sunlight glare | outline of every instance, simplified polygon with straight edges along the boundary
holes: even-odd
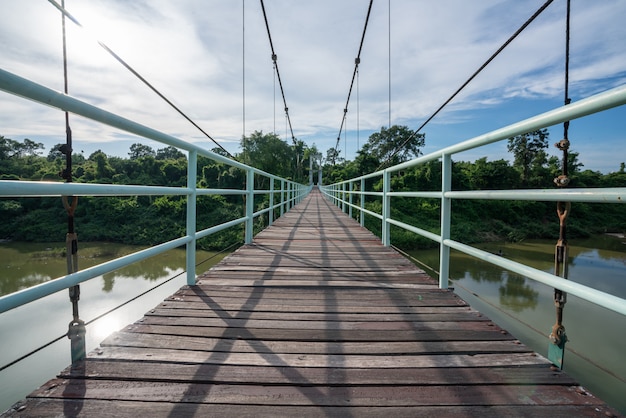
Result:
[[[90,327],[88,333],[91,339],[97,343],[101,342],[103,340],[112,334],[120,329],[124,326],[119,319],[113,316],[108,315],[94,322]]]

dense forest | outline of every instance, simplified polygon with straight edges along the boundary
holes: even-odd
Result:
[[[80,199],[75,214],[75,225],[81,241],[108,241],[132,244],[155,244],[185,235],[185,198],[176,196],[135,196],[114,198],[88,197]],[[452,182],[454,190],[477,190],[555,188],[553,181],[563,170],[558,157],[549,155],[549,134],[546,129],[508,139],[512,162],[503,159],[490,161],[485,157],[472,162],[454,161]],[[558,222],[554,202],[494,201],[457,200],[453,202],[452,238],[472,242],[498,240],[519,241],[529,238],[554,238],[558,236]],[[133,184],[185,187],[187,183],[187,157],[174,147],[155,149],[137,142],[131,146],[126,159],[97,151],[86,157],[81,153],[72,153],[71,181],[84,183]],[[372,134],[353,160],[347,161],[332,147],[323,158],[323,176],[325,184],[365,174],[419,156],[426,137],[403,126],[393,126]],[[65,241],[66,215],[59,198],[0,199],[0,240],[52,242]],[[255,133],[241,140],[241,153],[235,155],[235,159],[270,173],[304,183],[308,183],[309,157],[320,153],[315,146],[309,147],[300,140],[290,145],[274,134]],[[56,145],[44,157],[42,144],[26,139],[19,141],[0,136],[0,180],[64,181],[68,150],[63,144]],[[575,203],[568,222],[568,236],[573,237],[605,232],[626,232],[626,218],[618,205]],[[393,198],[393,218],[439,233],[439,203],[438,199]],[[243,216],[243,200],[241,196],[203,196],[198,198],[198,228],[205,228]],[[569,187],[620,187],[626,184],[626,173],[624,163],[614,172],[607,174],[584,169],[578,154],[570,149],[568,163]],[[198,162],[198,187],[243,189],[245,174],[240,170],[201,156]],[[392,179],[392,190],[439,190],[441,181],[441,162],[432,162],[397,173]],[[242,240],[243,229],[234,228],[202,240],[199,244],[204,249],[220,249]],[[432,243],[394,227],[390,236],[393,244],[406,249],[430,246]],[[365,225],[376,233],[380,233],[380,221],[368,215]],[[366,199],[366,208],[381,213],[381,199]],[[254,199],[257,210],[268,205],[267,195]],[[382,191],[382,180],[374,179],[367,186]],[[258,188],[268,188],[267,179],[257,178]],[[266,224],[267,216],[256,221],[257,230]],[[214,152],[224,155],[223,150],[215,148]]]

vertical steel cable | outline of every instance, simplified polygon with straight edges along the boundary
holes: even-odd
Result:
[[[273,109],[273,132],[276,133],[276,65],[275,58],[273,55]]]
[[[563,368],[564,349],[567,338],[563,324],[563,312],[567,298],[567,294],[561,290],[554,288],[554,302],[556,310],[556,321],[552,328],[549,338],[551,344],[549,348],[549,359],[559,367]],[[555,267],[554,274],[564,279],[568,279],[568,259],[567,228],[566,222],[571,210],[571,203],[558,201],[556,209],[559,220],[559,238],[555,247]],[[570,143],[568,137],[569,121],[565,121],[563,125],[563,139],[554,145],[562,152],[562,173],[553,181],[558,187],[565,188],[569,184],[568,169],[568,152]],[[565,44],[565,69],[564,104],[568,105],[571,101],[569,97],[569,54],[570,32],[570,0],[567,0]]]
[[[72,366],[85,358],[85,338],[86,330],[84,321],[80,320],[78,303],[80,298],[80,286],[76,285],[69,288],[69,295],[72,306],[72,313],[73,319],[69,322],[67,336],[71,342],[71,352]],[[67,273],[71,274],[78,271],[78,246],[77,235],[75,231],[74,219],[74,215],[77,204],[77,196],[62,196],[62,202],[67,214],[66,254],[67,268]],[[66,110],[65,114],[66,144],[61,147],[61,152],[65,154],[66,158],[66,167],[61,173],[61,177],[65,179],[67,183],[72,183],[72,133],[69,121],[69,114]],[[67,95],[69,91],[68,84],[66,27],[65,22],[65,15],[62,13],[62,34],[64,93]],[[62,7],[65,8],[65,1],[62,0]]]
[[[388,0],[388,128],[392,127],[391,126],[391,0]]]
[[[246,109],[245,102],[246,96],[245,73],[245,0],[242,0],[242,130],[243,152],[243,163],[246,164],[246,123]]]
[[[356,147],[357,153],[360,148],[359,141],[360,143],[360,110],[359,89],[359,71],[357,67],[357,89],[356,93],[357,97],[357,149]]]

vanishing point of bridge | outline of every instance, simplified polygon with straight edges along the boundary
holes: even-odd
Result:
[[[435,281],[339,210],[314,190],[306,199],[257,236],[252,244],[243,246],[198,278],[197,286],[184,287],[146,314],[142,319],[107,338],[85,361],[66,369],[7,412],[5,416],[96,416],[100,417],[187,416],[353,416],[358,417],[445,416],[613,416],[618,414],[567,376],[449,291],[439,289]]]

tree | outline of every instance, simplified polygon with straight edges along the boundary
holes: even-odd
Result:
[[[303,140],[298,140],[294,139],[294,143],[292,146],[293,151],[295,155],[294,168],[293,166],[294,178],[295,181],[305,182],[304,165],[304,161],[306,157],[306,145]]]
[[[169,159],[174,160],[181,158],[185,158],[185,154],[176,148],[172,146],[168,146],[168,147],[156,150],[156,160],[165,160]],[[131,150],[132,152],[132,147]]]
[[[37,150],[44,149],[44,144],[35,142],[27,138],[24,138],[23,143],[19,145],[20,155],[29,156],[36,156],[41,153]]]
[[[6,159],[14,157],[19,158],[23,156],[35,156],[39,155],[38,150],[43,149],[45,146],[41,143],[37,143],[27,138],[21,143],[0,135],[0,159]]]
[[[508,139],[508,151],[513,153],[514,157],[514,166],[520,171],[522,187],[527,187],[532,174],[533,168],[536,170],[546,162],[546,155],[544,149],[548,148],[548,140],[549,132],[546,128],[516,136]]]
[[[337,148],[330,148],[327,150],[326,157],[326,161],[330,162],[334,166],[339,158],[339,155],[341,151],[336,149]]]
[[[241,144],[245,157],[245,163],[268,173],[288,178],[294,175],[292,168],[296,157],[292,147],[282,140],[274,133],[265,134],[261,131],[255,131],[251,136],[242,138]]]
[[[155,151],[149,146],[140,143],[136,143],[131,145],[129,155],[131,160],[135,160],[140,158],[149,157],[155,157],[156,155]]]
[[[474,163],[467,163],[463,162],[455,163],[460,169],[465,178],[465,186],[470,190],[506,189],[510,189],[516,185],[518,176],[514,168],[511,167],[506,160],[502,159],[494,161],[487,161],[487,157],[478,158]]]
[[[47,161],[53,162],[54,160],[65,158],[64,154],[61,150],[64,145],[65,144],[58,144],[54,145],[50,150],[47,157]]]
[[[15,149],[18,143],[11,139],[0,135],[0,160],[6,160],[14,155]]]
[[[362,150],[357,151],[357,155],[354,160],[357,166],[358,175],[363,175],[371,173],[375,171],[380,165],[380,160],[373,155],[370,151],[369,144],[366,143],[361,149]]]
[[[96,175],[99,180],[110,180],[113,175],[115,174],[115,170],[109,164],[107,155],[101,151],[97,151],[88,158],[96,163]]]
[[[367,144],[370,154],[386,165],[394,165],[403,162],[420,155],[420,148],[424,146],[425,142],[425,134],[419,134],[405,126],[394,125],[389,128],[382,127],[380,132],[373,133],[369,138]]]

